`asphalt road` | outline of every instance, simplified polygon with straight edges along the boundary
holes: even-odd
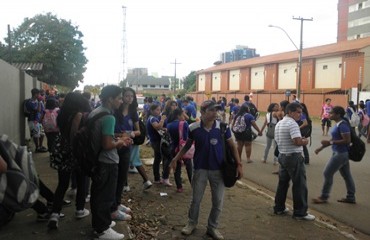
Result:
[[[320,196],[323,180],[323,170],[332,153],[331,148],[326,148],[317,155],[313,151],[322,144],[319,143],[323,139],[329,139],[329,136],[322,136],[321,126],[317,123],[314,123],[313,129],[312,144],[309,148],[310,156],[310,164],[306,168],[308,191],[309,208],[319,211],[329,216],[366,234],[370,234],[370,192],[368,192],[370,179],[370,144],[366,144],[367,150],[366,154],[361,162],[350,162],[351,171],[356,187],[356,198],[357,204],[352,204],[338,203],[337,200],[346,196],[345,182],[338,171],[334,177],[334,182],[328,204],[312,204],[311,199]],[[244,152],[242,158],[244,169],[244,177],[257,184],[274,192],[276,191],[278,176],[271,173],[278,168],[272,164],[273,154],[273,150],[271,147],[267,164],[262,163],[261,159],[265,148],[266,137],[262,136],[257,138],[253,143],[251,159],[255,162],[247,165]],[[258,126],[262,126],[262,117],[257,122]],[[288,198],[292,198],[291,187],[288,194]]]

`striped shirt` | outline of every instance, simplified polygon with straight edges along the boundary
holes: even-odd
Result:
[[[282,120],[278,122],[275,128],[275,139],[277,143],[278,147],[280,153],[284,154],[295,153],[300,153],[303,151],[303,147],[301,146],[294,145],[293,140],[295,138],[300,138],[301,136],[300,130],[298,125],[294,119],[288,116],[285,116]]]

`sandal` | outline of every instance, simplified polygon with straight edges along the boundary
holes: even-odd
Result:
[[[324,204],[328,202],[327,199],[323,199],[320,197],[316,197],[318,198],[313,198],[312,201],[314,204]]]
[[[346,198],[342,198],[342,199],[337,200],[337,202],[345,203],[356,204],[356,201],[355,200],[351,200]]]

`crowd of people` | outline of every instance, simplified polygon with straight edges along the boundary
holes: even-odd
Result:
[[[245,146],[246,163],[252,163],[252,142],[258,136],[262,136],[266,131],[266,147],[261,161],[267,164],[271,145],[274,149],[273,160],[279,179],[275,199],[274,213],[278,215],[286,214],[290,211],[285,205],[289,182],[293,181],[293,217],[300,220],[315,220],[314,216],[307,213],[308,205],[305,166],[311,162],[307,146],[312,130],[312,123],[307,106],[296,99],[291,102],[285,100],[278,103],[270,103],[266,110],[262,127],[258,126],[256,122],[260,115],[258,110],[251,100],[249,95],[245,95],[243,104],[235,97],[229,103],[225,97],[205,101],[198,107],[192,96],[171,98],[163,94],[159,97],[145,97],[143,111],[139,116],[136,92],[132,88],[109,85],[102,88],[98,103],[91,99],[91,94],[77,92],[51,95],[39,89],[31,89],[32,97],[24,102],[31,136],[37,153],[49,151],[51,164],[58,172],[58,183],[54,194],[42,183],[43,192],[50,192],[46,210],[39,208],[38,220],[48,220],[48,229],[58,229],[59,219],[63,217],[62,206],[72,204],[64,198],[68,189],[75,195],[75,218],[83,218],[89,216],[91,211],[92,227],[97,239],[123,239],[124,235],[113,230],[116,221],[131,221],[132,210],[122,202],[122,193],[130,191],[128,172],[135,168],[143,180],[143,191],[149,190],[153,184],[161,184],[168,187],[174,186],[170,180],[172,170],[177,192],[181,194],[184,190],[182,183],[182,166],[185,166],[192,193],[187,224],[182,230],[183,235],[190,235],[197,226],[201,202],[208,181],[212,192],[212,207],[208,219],[207,234],[214,239],[224,239],[218,228],[219,219],[222,208],[225,188],[222,174],[223,160],[223,138],[220,124],[228,122],[224,136],[237,162],[237,178],[243,178],[242,155]],[[355,203],[355,185],[351,175],[348,158],[348,145],[350,141],[350,129],[357,127],[359,137],[364,136],[369,140],[369,127],[370,101],[360,102],[358,109],[351,100],[346,108],[332,105],[329,97],[322,106],[321,118],[322,136],[331,135],[330,140],[322,140],[322,146],[315,151],[316,155],[327,146],[332,146],[333,154],[324,170],[324,182],[321,195],[311,201],[316,204],[327,203],[335,172],[339,171],[345,180],[347,189],[347,196],[337,201],[347,203]],[[91,143],[96,151],[98,161],[96,173],[90,179],[78,165],[72,150],[75,135],[84,122],[95,119],[91,132]],[[140,146],[133,140],[145,134],[152,149],[154,157],[152,183],[140,159]],[[6,172],[6,163],[0,158],[0,170]],[[145,133],[139,128],[140,121],[145,123]],[[61,159],[54,156],[56,152],[63,153]],[[90,210],[86,209],[84,204],[90,200]],[[47,139],[47,149],[43,144],[45,134]],[[332,120],[336,123],[330,132]],[[359,120],[354,122],[356,114]]]

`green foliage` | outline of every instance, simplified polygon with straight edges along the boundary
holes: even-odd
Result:
[[[11,39],[12,52],[11,57],[8,49],[9,43],[9,38],[4,39],[8,44],[8,46],[0,46],[0,58],[10,62],[37,63],[43,63],[43,72],[36,77],[41,81],[54,85],[56,84],[72,88],[77,87],[79,82],[83,82],[83,74],[86,70],[85,66],[87,62],[84,52],[85,50],[82,39],[83,35],[79,30],[77,26],[73,26],[70,21],[60,19],[48,12],[46,15],[37,15],[32,18],[25,18],[23,23],[17,28],[12,30],[10,35]]]
[[[90,92],[95,99],[97,95],[98,96],[99,96],[101,91],[102,85],[97,85],[93,86],[91,85],[87,85],[85,86],[84,87],[84,92]]]
[[[186,92],[191,92],[196,90],[196,72],[194,71],[190,72],[183,80],[184,86],[185,91],[186,89]]]

